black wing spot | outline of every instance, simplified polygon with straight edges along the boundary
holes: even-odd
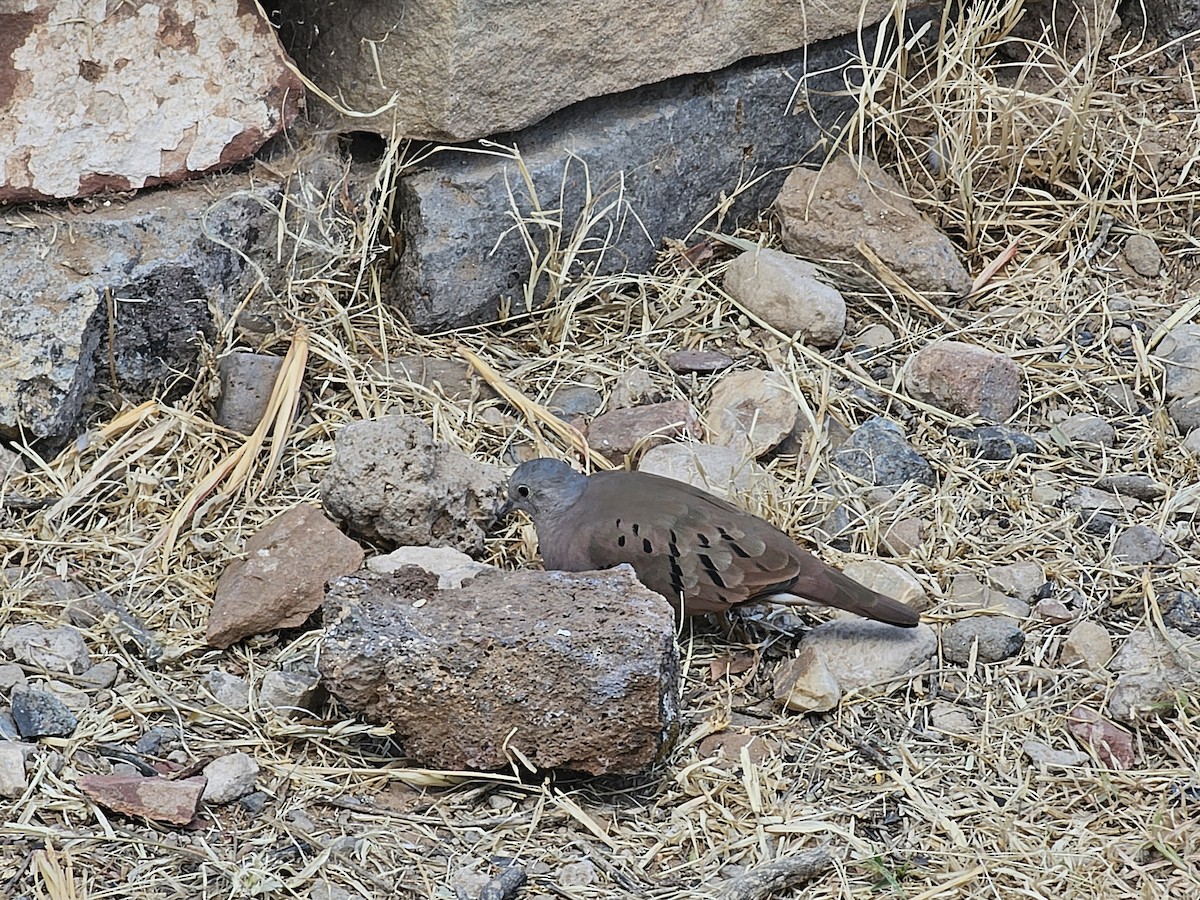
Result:
[[[715,585],[721,588],[727,587],[709,556],[705,554],[698,554],[698,558],[706,574]]]
[[[617,518],[615,524],[617,529],[620,529],[622,524],[622,520],[619,518]]]
[[[632,528],[632,532],[634,536],[639,536],[639,524],[635,522],[631,527]]]
[[[718,533],[722,540],[726,542],[734,554],[741,558],[749,558],[750,554],[745,551],[736,541],[735,537],[728,532],[724,527],[717,526]]]
[[[701,548],[710,548],[711,544],[707,535],[702,532],[697,532],[697,540]]]
[[[683,595],[683,574],[676,555],[670,555],[668,559],[670,570],[670,580],[673,591],[678,596]]]
[[[670,571],[670,578],[672,589],[677,596],[683,596],[683,574],[679,561],[681,554],[678,545],[678,539],[674,530],[669,530],[669,549],[668,560]]]
[[[649,539],[644,538],[642,543],[643,547],[643,551],[648,554],[653,553],[653,547]]]
[[[619,547],[625,547],[626,543],[626,535],[622,534],[618,536],[617,543]]]

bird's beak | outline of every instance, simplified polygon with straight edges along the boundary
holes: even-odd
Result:
[[[514,505],[511,499],[508,499],[496,508],[494,515],[497,522],[506,518],[513,512]]]

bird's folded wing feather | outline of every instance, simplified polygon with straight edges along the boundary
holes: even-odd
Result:
[[[594,477],[585,498],[586,517],[580,516],[569,526],[576,534],[563,540],[577,545],[595,568],[604,568],[624,562],[631,563],[645,585],[674,601],[682,594],[689,613],[719,611],[757,596],[770,594],[789,585],[801,572],[807,559],[822,565],[774,527],[733,506],[681,483],[644,474],[611,480]]]

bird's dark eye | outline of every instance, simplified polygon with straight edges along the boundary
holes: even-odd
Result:
[[[516,490],[517,494],[522,498],[527,498],[530,493],[530,488],[526,485],[519,485]]]

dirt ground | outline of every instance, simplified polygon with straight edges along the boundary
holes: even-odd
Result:
[[[511,861],[529,875],[520,898],[716,898],[725,880],[749,868],[825,846],[833,865],[780,898],[1179,898],[1200,895],[1200,704],[1185,694],[1134,730],[1135,765],[1041,767],[1021,752],[1026,739],[1087,751],[1067,729],[1067,713],[1081,703],[1103,709],[1115,675],[1058,664],[1071,624],[1028,618],[1024,650],[1001,663],[960,666],[939,659],[888,695],[864,690],[826,714],[795,715],[773,702],[772,673],[796,646],[788,636],[751,646],[702,621],[682,632],[685,718],[680,742],[651,773],[624,780],[449,773],[408,767],[383,728],[367,725],[326,704],[318,718],[284,719],[255,706],[240,712],[218,705],[200,683],[216,667],[258,684],[264,673],[316,653],[319,631],[265,635],[216,653],[203,643],[215,579],[261,524],[300,501],[314,501],[340,425],[386,412],[414,413],[479,460],[509,465],[535,438],[533,425],[502,399],[458,401],[380,375],[377,360],[400,352],[454,359],[459,345],[477,352],[528,397],[542,401],[561,382],[592,383],[607,393],[621,373],[639,365],[663,376],[668,394],[703,408],[710,381],[665,375],[664,354],[682,348],[720,349],[746,366],[780,371],[821,422],[854,426],[877,412],[896,419],[937,471],[937,487],[905,486],[880,507],[868,487],[832,472],[823,431],[801,453],[764,460],[776,486],[762,509],[796,536],[807,536],[839,504],[852,514],[848,543],[820,549],[834,563],[883,555],[880,536],[901,517],[924,521],[924,543],[892,561],[917,577],[931,599],[929,623],[953,620],[952,579],[1018,560],[1035,560],[1076,617],[1103,623],[1118,647],[1131,630],[1161,625],[1161,599],[1173,590],[1197,591],[1196,489],[1200,466],[1167,413],[1157,343],[1171,325],[1195,321],[1200,305],[1200,110],[1197,41],[1157,51],[1118,29],[1078,58],[1060,58],[1054,35],[1010,36],[1015,5],[985,5],[948,16],[902,55],[866,60],[858,116],[839,140],[875,156],[958,247],[973,277],[1014,248],[978,292],[952,304],[920,303],[875,271],[828,269],[849,302],[848,340],[825,353],[794,345],[745,316],[721,289],[721,274],[738,241],[779,246],[772,218],[713,242],[715,256],[696,268],[668,249],[655,272],[595,279],[570,277],[534,313],[459,334],[418,337],[383,305],[366,259],[383,258],[390,199],[385,190],[324,232],[342,267],[295,267],[289,288],[267,306],[281,329],[254,349],[292,355],[298,412],[284,436],[250,445],[206,426],[214,367],[183,401],[128,410],[10,486],[29,496],[65,498],[40,512],[0,512],[0,551],[13,579],[0,599],[0,625],[59,619],[62,607],[39,571],[111,593],[147,624],[167,650],[154,665],[101,623],[86,631],[94,660],[112,659],[122,672],[116,688],[97,694],[72,738],[42,740],[24,796],[0,803],[0,896],[49,898],[470,897]],[[1044,433],[1065,414],[1095,413],[1117,430],[1113,448],[1086,449],[1043,438],[1037,452],[988,463],[949,435],[950,420],[879,393],[879,384],[902,395],[900,369],[914,351],[939,338],[960,339],[1012,355],[1025,380],[1013,427]],[[102,747],[128,747],[153,727],[175,732],[172,746],[197,763],[241,749],[259,761],[260,804],[208,808],[193,828],[163,828],[105,812],[82,798],[77,778],[108,767]],[[1129,567],[1112,558],[1112,536],[1090,533],[1066,498],[1111,473],[1146,473],[1169,488],[1164,498],[1118,515],[1118,527],[1147,523],[1180,557],[1174,566]],[[489,541],[490,561],[512,567],[532,558],[532,529],[514,521]],[[1151,236],[1165,258],[1161,275],[1137,275],[1122,250],[1133,233]],[[854,336],[882,323],[896,338],[869,358],[874,379],[854,355]],[[204,498],[188,493],[238,452],[250,463]],[[394,146],[380,164],[385,185],[405,153]],[[242,344],[231,326],[210,358]],[[544,273],[561,262],[552,252],[536,262]],[[298,325],[307,326],[305,356],[296,349]],[[679,248],[705,239],[681,234]]]

